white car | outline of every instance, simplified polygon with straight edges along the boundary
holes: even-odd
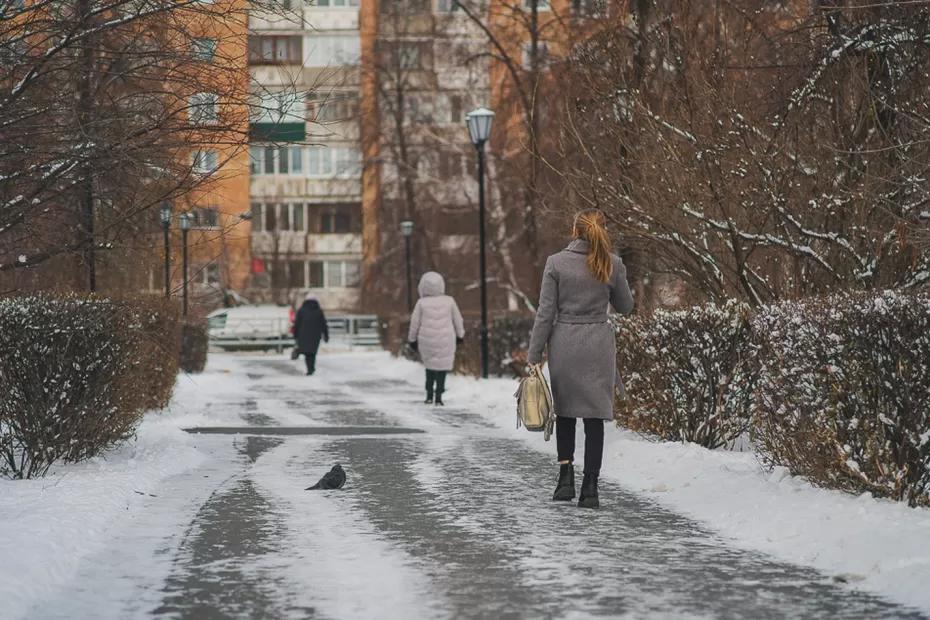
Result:
[[[207,315],[210,344],[223,349],[280,349],[293,344],[293,326],[295,315],[294,310],[288,306],[278,306],[270,305],[248,305],[217,310]]]

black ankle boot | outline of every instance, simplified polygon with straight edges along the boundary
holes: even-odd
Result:
[[[570,463],[560,465],[560,471],[556,489],[553,495],[553,501],[569,501],[573,500],[575,496],[574,475],[573,465]]]
[[[581,491],[579,497],[578,506],[588,508],[599,508],[598,487],[597,488],[599,471],[596,470],[591,472],[585,471]]]
[[[432,404],[434,400],[433,394],[429,392],[427,392],[425,403],[426,404]]]
[[[439,406],[443,406],[444,404],[442,400],[442,394],[438,391],[435,398],[435,405]]]

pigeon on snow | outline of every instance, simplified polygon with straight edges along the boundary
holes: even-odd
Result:
[[[344,485],[346,481],[346,474],[340,464],[336,464],[332,469],[321,478],[319,482],[304,490],[330,490],[341,489]]]

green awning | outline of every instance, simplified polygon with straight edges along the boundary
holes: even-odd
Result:
[[[250,141],[257,142],[302,142],[306,140],[306,124],[302,122],[293,122],[289,123],[250,123]]]

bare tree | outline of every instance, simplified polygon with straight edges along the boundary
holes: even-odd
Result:
[[[60,284],[72,288],[97,288],[98,253],[122,256],[140,249],[153,252],[144,240],[157,229],[157,209],[162,203],[205,190],[222,175],[222,164],[240,155],[248,140],[248,76],[245,70],[245,4],[237,0],[210,2],[163,0],[40,0],[33,2],[2,0],[0,4],[0,153],[0,274],[15,282],[19,273],[49,262],[48,274],[69,273]]]
[[[673,2],[635,2],[601,21],[586,40],[576,44],[560,76],[562,96],[553,129],[560,136],[559,153],[546,160],[566,204],[602,207],[636,253],[644,273],[670,274],[686,284],[698,298],[720,299],[735,296],[754,304],[841,288],[916,287],[930,280],[930,253],[913,237],[930,198],[925,182],[930,156],[930,106],[926,66],[930,58],[930,13],[924,5],[907,2],[789,2],[776,4],[739,0],[699,5]]]

